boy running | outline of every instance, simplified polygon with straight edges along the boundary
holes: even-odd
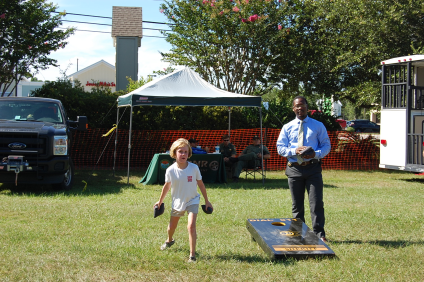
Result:
[[[196,232],[196,222],[200,199],[200,195],[197,191],[197,186],[199,187],[205,201],[206,208],[210,207],[213,208],[211,203],[208,200],[206,189],[198,166],[187,161],[192,155],[192,151],[189,143],[186,139],[180,138],[173,143],[170,149],[170,156],[177,161],[167,168],[165,176],[165,183],[162,190],[159,201],[154,204],[154,206],[160,206],[169,190],[171,189],[172,203],[172,208],[170,222],[168,228],[168,237],[164,244],[160,247],[162,251],[172,246],[175,242],[173,236],[179,221],[180,217],[184,216],[186,210],[188,214],[188,225],[190,252],[189,262],[196,262],[195,252],[197,235]]]

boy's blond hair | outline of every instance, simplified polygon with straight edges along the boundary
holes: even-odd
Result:
[[[176,150],[185,146],[189,147],[188,148],[189,154],[188,152],[188,157],[189,159],[192,155],[192,149],[188,140],[184,139],[185,138],[181,138],[177,140],[172,144],[172,145],[170,149],[170,156],[175,159],[176,157]]]

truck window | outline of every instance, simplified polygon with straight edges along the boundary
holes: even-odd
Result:
[[[58,104],[54,103],[44,102],[30,102],[26,101],[20,102],[13,101],[13,102],[0,100],[0,119],[20,121],[39,121],[55,123],[63,123],[63,117]]]

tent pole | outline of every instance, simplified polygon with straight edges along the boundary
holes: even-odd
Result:
[[[113,171],[113,175],[115,178],[115,172],[116,156],[117,147],[118,137],[118,130],[119,114],[119,107],[117,107],[117,117],[115,133],[115,145],[114,154]]]
[[[129,136],[128,153],[128,162],[127,179],[127,184],[129,184],[129,180],[130,164],[130,158],[131,144],[132,128],[132,122],[133,110],[133,106],[131,106],[130,119],[130,126],[129,131],[130,129]]]
[[[229,121],[228,134],[230,138],[231,136],[231,107],[228,107],[229,117]]]
[[[262,153],[261,151],[262,166],[261,164],[262,172],[262,179],[263,185],[265,180],[264,177],[264,167],[263,150],[263,145],[264,147],[263,140],[262,123],[262,107],[259,107],[260,119],[260,127],[261,141],[262,147],[261,145]]]

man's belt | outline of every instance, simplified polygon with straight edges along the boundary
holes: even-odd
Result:
[[[300,164],[297,162],[290,162],[289,160],[288,165],[289,167],[296,166],[306,166],[312,164],[319,163],[320,161],[320,159],[311,159],[313,160],[305,161]]]

